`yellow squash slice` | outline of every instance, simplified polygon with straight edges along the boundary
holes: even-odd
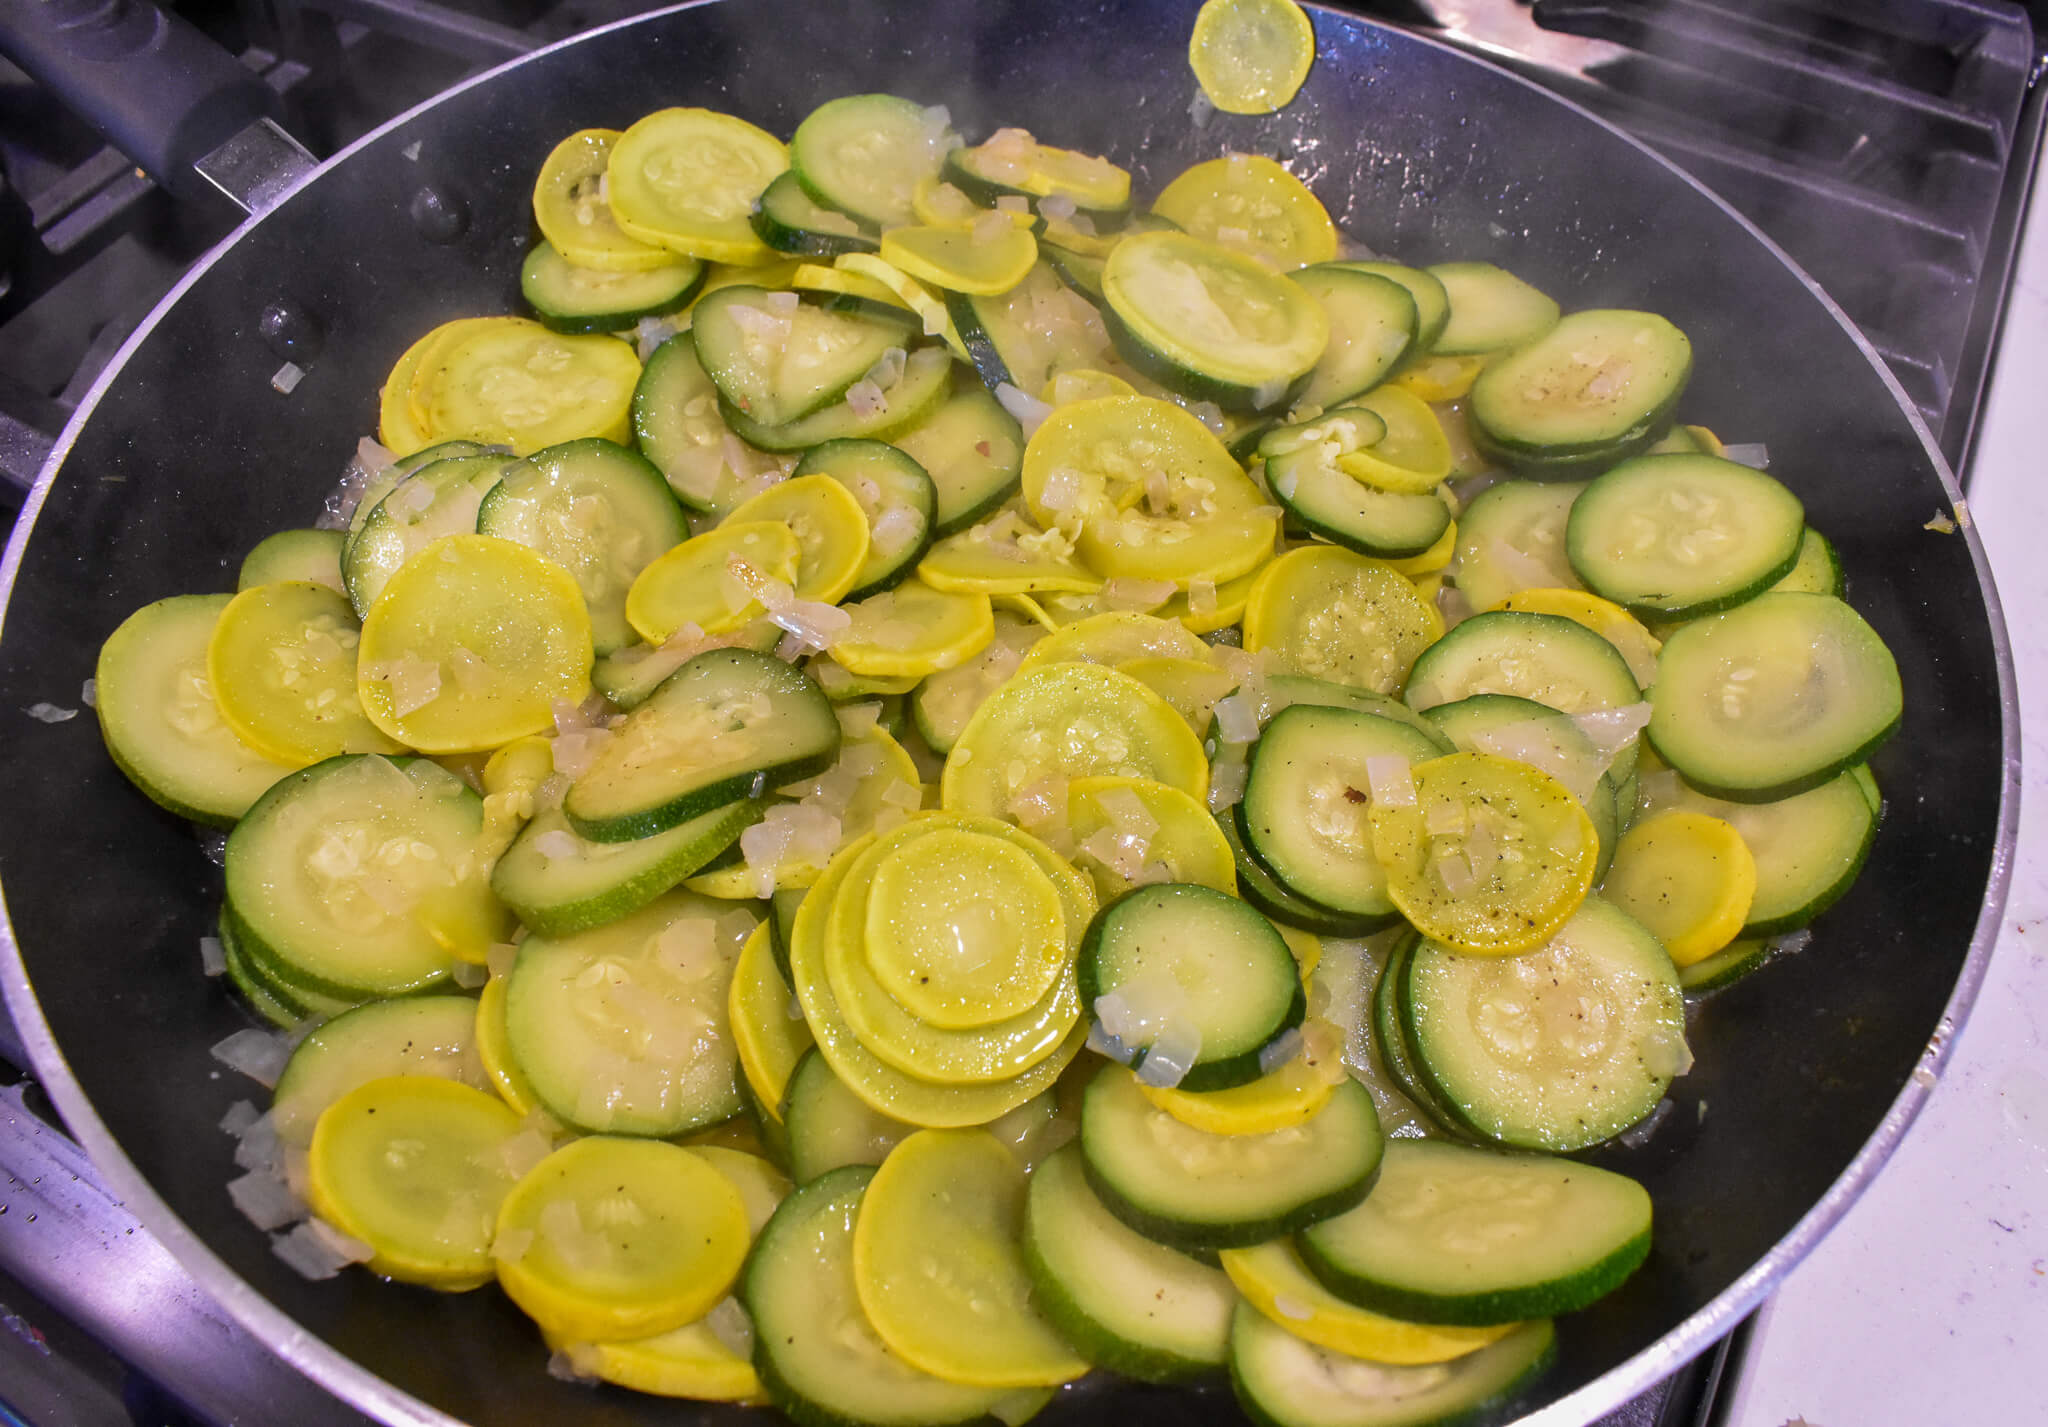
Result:
[[[868,1185],[853,1236],[854,1275],[861,1305],[878,1335],[903,1359],[949,1381],[994,1387],[1054,1386],[1081,1376],[1091,1368],[1032,1307],[1033,1288],[1020,1246],[1026,1186],[1024,1168],[1004,1146],[984,1130],[922,1130],[898,1144]]]
[[[572,575],[523,545],[480,535],[453,535],[436,541],[406,563],[384,588],[363,626],[358,665],[358,695],[371,721],[400,743],[432,754],[484,750],[553,728],[555,700],[579,703],[589,696],[592,649],[589,621]]]

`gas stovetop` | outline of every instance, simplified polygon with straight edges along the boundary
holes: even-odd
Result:
[[[1799,261],[1864,329],[1964,479],[2044,122],[2041,40],[2048,0],[1884,0],[1371,0],[1340,6],[1406,24],[1504,63],[1630,130],[1727,198]],[[18,1038],[0,1017],[0,1427],[300,1422],[310,1427],[366,1421],[309,1383],[228,1319],[102,1186],[28,1076]],[[175,201],[0,61],[0,520],[10,517],[78,398],[178,276],[240,219],[228,205]],[[284,98],[287,128],[322,156],[469,73],[598,23],[657,7],[628,0],[481,0],[462,11],[416,0],[215,0],[176,7],[238,54]],[[1720,1421],[1715,1387],[1741,1351],[1746,1328],[1655,1392],[1608,1418],[1600,1427],[1688,1427]]]

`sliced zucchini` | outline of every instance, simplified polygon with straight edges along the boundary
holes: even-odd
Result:
[[[1283,1235],[1350,1208],[1366,1196],[1377,1174],[1384,1141],[1369,1092],[1352,1080],[1338,1086],[1330,1100],[1305,1123],[1269,1134],[1215,1135],[1187,1126],[1145,1098],[1134,1075],[1119,1065],[1105,1065],[1084,1092],[1080,1139],[1088,1180],[1103,1204],[1127,1225],[1158,1242],[1184,1249],[1244,1247]]]
[[[934,482],[921,464],[898,446],[876,441],[849,439],[822,443],[807,453],[791,476],[796,480],[815,473],[828,476],[851,492],[858,501],[869,525],[869,547],[845,601],[856,601],[892,588],[910,575],[933,538],[937,497]]]
[[[1450,309],[1446,323],[1431,349],[1443,356],[1486,353],[1534,341],[1559,324],[1560,308],[1554,300],[1496,265],[1483,262],[1454,262],[1434,265],[1426,270],[1443,285]]]
[[[718,649],[696,656],[663,683],[599,752],[592,766],[571,785],[562,808],[580,835],[601,842],[621,842],[652,835],[724,803],[824,771],[837,755],[841,731],[830,702],[812,679],[776,658],[740,649]]]
[[[1682,998],[1671,959],[1647,929],[1606,901],[1590,895],[1554,939],[1527,955],[1499,958],[1464,955],[1426,940],[1416,946],[1394,995],[1419,1075],[1468,1133],[1510,1148],[1569,1153],[1609,1139],[1649,1115],[1687,1059]]]
[[[657,268],[624,272],[576,265],[544,240],[531,250],[521,268],[521,295],[543,324],[560,333],[623,332],[644,318],[664,316],[684,308],[702,285],[706,268],[698,259],[683,257]]]
[[[671,892],[638,911],[595,929],[563,936],[530,936],[520,944],[506,989],[507,1042],[513,1059],[540,1102],[562,1122],[588,1133],[671,1137],[729,1119],[743,1109],[726,1003],[734,965],[753,920],[731,906],[685,892]]]
[[[1402,695],[1405,703],[1419,711],[1481,693],[1511,693],[1568,713],[1623,707],[1638,702],[1642,694],[1625,659],[1613,645],[1584,626],[1564,617],[1497,609],[1464,620],[1417,659]]]
[[[1223,1090],[1259,1079],[1268,1049],[1305,1019],[1306,1001],[1300,975],[1286,943],[1258,911],[1229,894],[1199,885],[1173,883],[1136,888],[1099,912],[1082,941],[1077,968],[1080,990],[1097,1025],[1130,1054],[1129,1063],[1144,1082],[1194,1091]]]
[[[820,204],[809,195],[795,171],[779,174],[763,192],[749,218],[754,231],[767,246],[783,253],[830,258],[846,252],[874,252],[878,246],[875,238],[864,231],[858,221],[838,210]]]
[[[269,788],[292,771],[292,765],[275,762],[242,740],[222,718],[207,675],[207,652],[215,627],[233,597],[226,595],[178,595],[145,606],[123,621],[101,648],[95,668],[96,710],[102,738],[115,765],[149,798],[175,814],[215,826],[233,826]]]
[[[1645,733],[1661,757],[1701,791],[1736,802],[1781,800],[1824,783],[1846,767],[1862,762],[1899,727],[1903,697],[1896,664],[1880,637],[1851,607],[1830,595],[1769,592],[1724,613],[1690,623],[1671,634],[1660,654],[1653,714]]]
[[[477,960],[509,931],[509,921],[472,857],[483,823],[482,802],[458,776],[425,759],[388,760],[372,754],[332,758],[279,781],[236,826],[226,845],[226,889],[248,955],[288,968],[292,978],[335,996],[358,999],[423,990],[445,983],[451,972],[451,946],[460,948]]]
[[[1040,264],[1013,289],[999,296],[950,295],[947,304],[949,315],[983,384],[991,391],[1008,382],[1027,394],[1037,394],[1057,371],[1100,367],[1109,353],[1110,340],[1094,298],[1071,291],[1048,265]]]
[[[1573,313],[1540,337],[1523,344],[1491,363],[1473,383],[1467,408],[1474,436],[1482,451],[1510,465],[1535,460],[1551,475],[1566,461],[1610,464],[1646,449],[1669,419],[1690,378],[1691,344],[1680,329],[1656,314],[1616,309],[1597,309]]]
[[[262,584],[293,581],[317,583],[345,593],[340,571],[341,555],[347,539],[343,531],[320,529],[281,530],[259,542],[244,559],[237,579],[237,593]]]
[[[1099,1366],[1150,1382],[1174,1382],[1213,1371],[1225,1361],[1233,1295],[1228,1279],[1216,1269],[1136,1233],[1105,1208],[1089,1186],[1079,1147],[1069,1144],[1038,1166],[1031,1176],[1022,1246],[1036,1292],[1036,1306],[1077,1349]]]
[[[1411,353],[1420,355],[1433,352],[1450,315],[1450,300],[1443,282],[1431,272],[1384,261],[1340,260],[1332,265],[1394,281],[1408,291],[1417,308],[1417,329]]]
[[[1330,320],[1330,341],[1297,400],[1303,405],[1329,409],[1378,385],[1417,345],[1419,328],[1416,301],[1406,286],[1387,276],[1361,271],[1348,264],[1332,262],[1296,271],[1289,276],[1321,304]]]
[[[732,433],[723,419],[717,389],[697,359],[693,335],[685,331],[663,343],[648,360],[634,394],[632,424],[640,450],[659,469],[680,501],[690,510],[723,515],[767,483],[786,477],[794,461],[751,447]]]
[[[936,178],[952,145],[957,142],[943,110],[928,109],[909,100],[884,94],[842,96],[817,107],[799,124],[791,140],[790,163],[803,189],[813,200],[876,229],[900,227],[915,221],[911,198],[919,182]]]
[[[1237,810],[1237,831],[1250,851],[1287,891],[1312,903],[1364,922],[1382,921],[1393,913],[1384,873],[1375,854],[1368,814],[1372,785],[1368,762],[1385,756],[1412,762],[1439,757],[1442,748],[1431,735],[1395,719],[1349,709],[1298,704],[1276,713],[1252,750],[1244,797]]]
[[[626,594],[645,565],[690,536],[683,509],[659,470],[639,454],[612,442],[591,438],[549,448],[508,467],[480,503],[476,516],[477,533],[512,540],[536,550],[574,576],[590,617],[594,652],[605,655],[634,641],[625,613]]]
[[[610,923],[635,911],[707,865],[764,815],[760,801],[744,799],[709,810],[656,834],[622,843],[593,842],[579,836],[558,808],[539,813],[498,860],[491,873],[491,888],[533,933],[558,937]]]
[[[1351,1211],[1305,1229],[1296,1237],[1304,1262],[1334,1293],[1378,1312],[1421,1323],[1484,1326],[1578,1311],[1616,1289],[1645,1259],[1651,1246],[1652,1201],[1640,1184],[1622,1175],[1570,1160],[1495,1151],[1437,1141],[1398,1140],[1389,1144],[1375,1193]],[[1483,1250],[1469,1237],[1469,1225],[1482,1219],[1488,1227]]]
[[[843,400],[781,425],[762,422],[726,402],[720,408],[726,424],[745,441],[770,452],[803,451],[829,440],[848,438],[890,439],[938,409],[948,393],[953,358],[942,345],[911,350],[901,379],[883,393],[881,405],[856,407]]]
[[[1158,232],[1135,235],[1117,244],[1103,273],[1104,298],[1117,348],[1136,368],[1190,399],[1211,401],[1230,410],[1267,411],[1283,408],[1302,391],[1331,339],[1331,317],[1309,291],[1245,256],[1186,233]]]
[[[1876,833],[1879,810],[1866,795],[1863,783],[1868,771],[1860,765],[1819,786],[1786,799],[1762,803],[1733,802],[1707,797],[1670,778],[1670,789],[1647,801],[1646,812],[1672,805],[1704,812],[1735,827],[1756,864],[1756,887],[1741,935],[1750,938],[1769,937],[1808,925],[1845,893],[1860,871]]]
[[[1452,518],[1448,505],[1438,494],[1394,492],[1376,489],[1342,470],[1320,449],[1304,448],[1289,454],[1268,458],[1265,475],[1267,487],[1288,513],[1311,533],[1364,555],[1386,559],[1410,558],[1430,550],[1450,529]]]
[[[1528,1323],[1499,1341],[1448,1365],[1390,1366],[1343,1355],[1298,1338],[1242,1302],[1233,1317],[1230,1368],[1239,1403],[1259,1427],[1442,1427],[1480,1418],[1505,1405],[1550,1367],[1556,1356],[1555,1333],[1549,1319]]]
[[[346,551],[342,571],[349,598],[359,618],[364,618],[388,581],[411,557],[442,536],[475,531],[478,511],[484,498],[515,461],[502,455],[453,456],[421,467],[393,488],[367,517]]]
[[[1526,480],[1505,480],[1489,487],[1468,503],[1457,524],[1456,584],[1474,610],[1491,610],[1515,592],[1528,588],[1573,589],[1581,587],[1566,554],[1565,535],[1571,507],[1584,486],[1578,483],[1542,483]]]
[[[311,1143],[316,1122],[326,1108],[361,1085],[393,1075],[420,1075],[459,1081],[483,1091],[493,1088],[476,1049],[477,1001],[465,995],[424,995],[372,1002],[338,1015],[312,1031],[296,1047],[276,1083],[270,1114],[280,1140],[302,1147]]]
[[[1320,906],[1292,893],[1246,848],[1233,813],[1227,812],[1215,819],[1234,856],[1239,895],[1274,922],[1323,936],[1348,937],[1368,935],[1396,915],[1390,911],[1379,918],[1357,917]]]
[[[1043,144],[1021,129],[1002,129],[981,145],[956,148],[947,156],[943,177],[977,203],[993,208],[1003,196],[1018,195],[1035,200],[1063,198],[1099,228],[1119,228],[1129,216],[1131,174],[1104,158]]]
[[[911,427],[893,434],[888,442],[913,458],[931,479],[935,492],[932,537],[938,539],[965,528],[998,508],[1018,487],[1025,442],[1019,422],[988,391],[963,373],[942,403]]]
[[[867,1105],[840,1081],[822,1055],[813,1049],[804,1053],[791,1073],[780,1111],[788,1136],[790,1173],[796,1184],[805,1185],[834,1170],[851,1165],[879,1166],[894,1146],[917,1128],[889,1117]]]
[[[1566,552],[1575,573],[1596,593],[1637,613],[1663,619],[1688,619],[1730,608],[1773,585],[1789,573],[1801,554],[1804,506],[1789,488],[1768,475],[1735,462],[1705,455],[1664,455],[1627,460],[1591,482],[1574,502],[1566,531]]]
[[[739,1284],[739,1295],[755,1326],[754,1366],[772,1402],[803,1427],[948,1427],[984,1419],[1005,1390],[957,1385],[922,1372],[895,1355],[870,1326],[860,1304],[854,1266],[854,1240],[862,1199],[875,1170],[865,1166],[847,1166],[804,1184],[783,1201],[759,1238]]]
[[[693,307],[692,333],[697,358],[727,404],[763,426],[785,425],[839,402],[891,349],[905,346],[904,331],[898,323],[862,315],[830,311],[787,294],[738,283],[709,293]]]

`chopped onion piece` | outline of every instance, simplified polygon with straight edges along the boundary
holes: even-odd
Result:
[[[1618,708],[1589,711],[1571,716],[1573,722],[1593,743],[1602,760],[1602,771],[1612,764],[1616,756],[1647,726],[1653,711],[1651,703],[1644,701]]]
[[[536,1237],[534,1229],[521,1227],[512,1227],[495,1234],[490,1251],[491,1257],[499,1262],[515,1263],[522,1259],[531,1248]]]
[[[1220,700],[1213,707],[1218,739],[1225,744],[1238,745],[1250,743],[1258,737],[1260,725],[1254,703],[1240,690]]]
[[[1019,423],[1027,440],[1054,410],[1049,404],[1030,395],[1008,382],[1002,382],[996,387],[995,394],[999,402]]]
[[[1217,589],[1214,580],[1198,578],[1190,581],[1187,591],[1187,600],[1190,613],[1198,615],[1206,615],[1214,612],[1218,607]]]
[[[1213,769],[1207,797],[1208,807],[1212,813],[1220,814],[1243,799],[1249,767],[1244,762],[1233,760],[1218,765]]]
[[[1771,939],[1768,944],[1772,954],[1791,954],[1799,952],[1809,945],[1813,939],[1813,934],[1809,928],[1802,928]]]
[[[1134,791],[1126,786],[1105,790],[1095,799],[1120,835],[1142,841],[1148,841],[1159,831],[1160,823]]]
[[[1371,756],[1365,761],[1372,802],[1391,807],[1414,807],[1417,803],[1417,793],[1409,761],[1397,754]]]
[[[904,375],[906,364],[906,350],[901,347],[891,347],[885,351],[863,377],[884,393],[897,385]]]
[[[217,977],[226,971],[226,961],[223,941],[218,936],[202,936],[199,941],[203,974],[209,977]]]
[[[227,1190],[237,1209],[259,1229],[267,1232],[280,1229],[307,1216],[308,1208],[276,1174],[261,1170],[252,1170],[228,1183]]]
[[[218,1128],[225,1133],[239,1138],[248,1132],[263,1116],[248,1100],[238,1100],[231,1105],[219,1123]]]
[[[1136,1052],[1107,1030],[1100,1020],[1092,1021],[1086,1043],[1086,1048],[1120,1064],[1128,1064]],[[1102,1004],[1099,1000],[1096,1004],[1099,1013]]]
[[[80,693],[81,703],[87,707],[96,708],[96,678],[87,678],[82,684]]]
[[[546,859],[557,860],[576,856],[579,849],[579,843],[574,834],[564,829],[554,829],[536,836],[532,847]]]
[[[864,419],[875,417],[884,411],[887,405],[886,398],[881,388],[874,382],[863,379],[849,387],[845,396],[846,403],[856,414]]]
[[[274,390],[284,395],[290,395],[300,383],[305,375],[305,370],[294,363],[287,361],[271,377],[271,384]]]
[[[706,1326],[722,1345],[741,1359],[752,1359],[755,1333],[751,1318],[735,1297],[728,1296],[713,1307],[703,1320]]]
[[[1137,1077],[1142,1083],[1158,1088],[1171,1088],[1179,1085],[1199,1058],[1202,1046],[1202,1036],[1199,1026],[1189,1019],[1183,1018],[1168,1023],[1156,1036],[1136,1070]]]
[[[634,343],[639,360],[645,364],[664,343],[689,326],[687,315],[680,318],[673,316],[641,317],[634,327]]]
[[[582,1344],[570,1344],[561,1349],[552,1352],[548,1360],[546,1370],[551,1378],[568,1382],[591,1384],[601,1381],[595,1373],[585,1370],[578,1360],[578,1350],[587,1351]]]
[[[24,709],[27,715],[42,722],[53,724],[68,721],[76,717],[79,711],[75,708],[64,708],[48,702],[38,702]]]
[[[273,1087],[291,1053],[291,1045],[283,1036],[250,1027],[232,1034],[211,1047],[211,1055],[222,1063],[267,1087]]]
[[[998,241],[1014,230],[1016,225],[1010,215],[1001,211],[986,211],[976,218],[968,229],[971,243],[977,246],[987,245]]]
[[[451,978],[457,986],[466,989],[479,989],[489,980],[489,972],[485,966],[472,962],[456,959],[451,966]]]
[[[1078,206],[1072,197],[1064,194],[1054,194],[1040,198],[1037,205],[1039,212],[1048,219],[1064,222],[1073,219],[1078,210]]]
[[[375,1255],[371,1247],[316,1218],[301,1223],[288,1234],[272,1237],[273,1251],[292,1268],[306,1278],[317,1281],[335,1277],[347,1264],[368,1262]]]
[[[1758,470],[1767,470],[1770,464],[1770,455],[1765,443],[1731,443],[1723,446],[1722,453],[1723,458]]]
[[[1449,851],[1436,853],[1430,860],[1430,865],[1437,878],[1451,896],[1461,898],[1470,896],[1477,888],[1478,884],[1471,866],[1462,853]]]
[[[1100,592],[1104,603],[1114,608],[1143,612],[1154,610],[1172,598],[1177,591],[1177,586],[1171,581],[1155,581],[1120,575],[1107,581]]]

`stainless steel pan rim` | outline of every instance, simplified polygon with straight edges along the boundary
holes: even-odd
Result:
[[[1986,611],[1997,671],[2002,766],[1996,835],[1983,902],[1961,970],[1936,1032],[1880,1124],[1821,1199],[1744,1274],[1648,1348],[1567,1396],[1517,1420],[1521,1427],[1582,1427],[1658,1383],[1734,1328],[1820,1241],[1881,1170],[1925,1104],[1988,971],[2011,880],[2018,829],[2021,729],[2012,656],[2001,607],[1981,540],[1967,524],[1957,532],[1966,541]],[[171,1209],[122,1151],[63,1058],[27,978],[26,968],[0,892],[0,992],[52,1102],[122,1202],[234,1319],[299,1371],[347,1403],[394,1427],[461,1427],[460,1421],[390,1384],[301,1327],[229,1268]],[[1748,219],[1651,148],[1587,110],[1503,69],[1497,74],[1621,139],[1711,202],[1796,276],[1873,367],[1907,419],[1951,502],[1961,498],[1960,488],[1922,418],[1868,340],[1813,279]],[[131,336],[95,382],[52,450],[20,514],[0,566],[0,626],[38,515],[78,434],[132,356],[180,297],[268,213],[247,219],[186,273]],[[391,132],[455,96],[585,40],[722,0],[686,0],[680,4],[593,29],[478,74],[389,121],[321,164],[279,196],[283,201]],[[1435,40],[1411,35],[1406,38],[1455,55],[1463,62],[1495,68]]]

